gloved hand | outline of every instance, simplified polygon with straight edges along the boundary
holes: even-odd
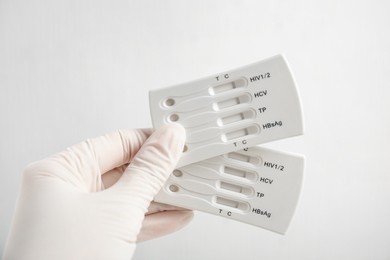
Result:
[[[4,259],[115,259],[130,259],[134,252],[136,243],[145,215],[150,208],[139,238],[143,240],[148,239],[177,230],[189,222],[192,217],[192,212],[161,204],[150,204],[174,168],[182,152],[185,139],[185,131],[181,126],[174,124],[159,129],[150,135],[151,130],[122,130],[75,145],[60,153],[32,164],[27,167],[23,176],[22,184],[11,229],[5,249]]]

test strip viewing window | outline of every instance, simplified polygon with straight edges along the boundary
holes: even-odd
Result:
[[[242,95],[227,99],[216,103],[216,106],[215,106],[217,110],[221,110],[238,105],[238,104],[249,103],[251,99],[249,95],[245,94],[246,95]]]
[[[247,119],[252,119],[256,116],[254,111],[252,110],[247,110],[245,111],[223,117],[218,120],[218,124],[221,126],[228,125],[232,123],[238,122]]]
[[[256,134],[261,131],[260,130],[258,126],[254,125],[249,127],[237,130],[232,131],[222,135],[222,140],[226,142],[250,135],[252,135]]]
[[[245,78],[241,78],[230,82],[224,83],[220,85],[215,86],[210,88],[209,91],[211,95],[215,95],[220,93],[232,90],[238,88],[246,87],[247,85],[247,81]]]
[[[254,194],[254,190],[246,185],[236,184],[224,181],[220,181],[218,184],[219,188],[222,190],[240,194],[247,196],[251,196]]]
[[[220,196],[216,196],[215,199],[215,203],[220,206],[225,207],[231,208],[233,210],[238,210],[242,212],[249,211],[250,207],[248,203],[232,199],[228,199]]]
[[[240,178],[247,179],[253,181],[257,180],[257,173],[253,171],[246,170],[229,166],[224,166],[224,169],[223,174],[225,174],[229,176],[232,176]]]
[[[259,165],[261,162],[261,158],[245,154],[235,152],[231,152],[231,153],[226,154],[226,157],[230,159],[232,159],[237,161],[246,162],[255,165]]]

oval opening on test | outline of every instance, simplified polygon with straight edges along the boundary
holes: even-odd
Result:
[[[215,196],[214,202],[218,205],[221,206],[227,207],[233,209],[239,210],[245,212],[245,211],[249,211],[250,207],[248,203],[236,200],[224,198],[225,197]]]
[[[168,118],[170,122],[175,122],[179,120],[179,115],[176,114],[172,114],[168,116],[170,117]]]
[[[171,192],[175,192],[174,193],[179,191],[179,187],[177,185],[173,184],[170,184],[172,185],[168,185],[170,186],[168,187]]]
[[[163,103],[165,107],[171,107],[175,105],[175,100],[172,98],[168,98],[164,100]]]
[[[254,190],[250,187],[243,185],[235,184],[224,181],[219,181],[217,186],[222,190],[224,190],[236,193],[242,194],[246,196],[250,196],[254,194]]]
[[[213,95],[228,91],[238,88],[246,87],[247,85],[247,80],[244,78],[240,78],[232,81],[225,82],[222,84],[217,85],[210,88],[209,91],[210,94]]]
[[[176,169],[171,173],[176,177],[182,177],[183,176],[183,172],[177,169]]]

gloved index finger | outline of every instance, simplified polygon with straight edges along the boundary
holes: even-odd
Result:
[[[58,162],[65,165],[72,173],[65,178],[80,187],[84,187],[87,191],[98,191],[103,188],[101,175],[107,172],[130,162],[143,144],[152,133],[152,129],[136,129],[132,130],[120,130],[95,138],[84,141],[69,148],[65,151],[55,156]]]
[[[135,129],[133,130],[118,130],[109,134],[96,138],[90,140],[93,150],[95,154],[96,162],[97,163],[101,174],[103,174],[113,169],[121,166],[130,162],[143,144],[152,133],[152,129]]]
[[[134,192],[141,194],[140,198],[144,199],[145,209],[150,203],[150,202],[162,186],[176,165],[183,151],[185,139],[185,129],[180,124],[172,124],[163,126],[155,131],[140,149],[123,174],[116,184],[110,188],[133,196]]]
[[[146,215],[154,214],[159,212],[172,211],[188,211],[189,209],[184,208],[171,205],[152,201],[149,206]]]

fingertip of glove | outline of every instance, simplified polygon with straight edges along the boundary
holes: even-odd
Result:
[[[186,132],[185,133],[185,128],[180,124],[176,123],[173,123],[162,126],[159,130],[159,131],[165,132],[167,134],[173,134],[173,135],[185,138]]]
[[[185,128],[181,125],[177,123],[173,123],[171,124],[165,125],[156,130],[155,135],[156,133],[161,137],[169,139],[174,140],[174,143],[181,147],[184,147],[184,145],[186,137],[186,133]]]
[[[183,211],[182,212],[183,215],[182,216],[183,223],[189,223],[194,217],[194,212],[191,210],[185,210]]]

